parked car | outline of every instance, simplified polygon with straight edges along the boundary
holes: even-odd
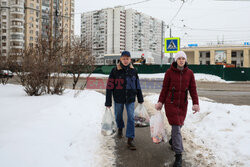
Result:
[[[12,78],[13,77],[13,73],[9,70],[0,70],[0,78]]]

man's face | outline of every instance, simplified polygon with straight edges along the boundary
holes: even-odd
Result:
[[[185,65],[186,59],[183,57],[179,57],[177,60],[177,62],[178,66],[183,67]]]
[[[130,64],[131,60],[131,58],[130,57],[125,55],[126,56],[122,56],[120,59],[120,60],[124,66],[126,66]]]

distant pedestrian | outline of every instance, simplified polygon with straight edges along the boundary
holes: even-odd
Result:
[[[192,109],[195,113],[200,111],[199,102],[197,93],[195,80],[193,72],[187,66],[187,56],[183,51],[179,51],[175,56],[175,62],[173,62],[170,68],[166,71],[161,92],[159,98],[158,102],[155,106],[156,110],[161,110],[164,103],[165,107],[165,112],[169,123],[172,127],[171,136],[169,143],[171,147],[175,153],[176,158],[174,163],[174,167],[182,167],[182,159],[183,145],[181,132],[181,128],[184,124],[184,121],[187,113],[188,99],[188,90],[192,99],[193,105]]]
[[[134,104],[137,95],[139,104],[144,102],[137,71],[131,63],[131,59],[130,52],[126,51],[123,51],[120,58],[120,62],[113,68],[109,76],[106,91],[106,99],[105,106],[110,108],[112,105],[112,95],[114,99],[114,104],[115,116],[118,129],[117,137],[122,138],[123,136],[123,130],[124,126],[123,115],[124,105],[126,106],[127,114],[127,123],[126,136],[128,139],[128,148],[135,151],[136,147],[134,141],[135,133],[134,110],[135,109]]]

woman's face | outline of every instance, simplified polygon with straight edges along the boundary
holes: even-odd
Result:
[[[124,66],[126,66],[130,64],[131,60],[131,58],[127,56],[122,56],[120,59],[120,60]]]
[[[179,57],[178,59],[177,57],[177,62],[178,66],[183,67],[185,65],[186,59],[183,57]]]

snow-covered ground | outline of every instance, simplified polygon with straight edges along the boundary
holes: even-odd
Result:
[[[96,92],[87,90],[81,92],[75,99],[74,96],[76,92],[71,90],[66,90],[65,94],[61,96],[53,95],[47,95],[36,97],[32,97],[26,96],[21,86],[15,85],[0,85],[0,166],[7,167],[34,167],[54,166],[67,167],[112,166],[115,162],[115,143],[113,137],[105,137],[101,135],[101,121],[104,110],[104,95]],[[184,158],[195,166],[204,166],[215,167],[242,166],[246,167],[250,166],[250,151],[249,147],[250,143],[250,106],[237,106],[230,104],[215,103],[215,102],[206,98],[200,98],[200,103],[201,111],[193,116],[191,109],[193,103],[189,100],[188,114],[184,125],[182,129],[185,149]],[[152,108],[158,99],[159,95],[150,95],[145,98],[145,102]],[[170,131],[170,125],[166,124],[169,133]]]
[[[193,114],[192,107],[192,101],[189,99],[188,112],[186,119],[185,124],[182,129],[184,142],[185,156],[186,160],[191,162],[194,165],[200,166],[219,167],[225,166],[226,167],[241,167],[239,166],[249,167],[250,165],[250,122],[250,106],[237,106],[230,104],[226,104],[216,103],[206,98],[200,98],[200,104],[201,110],[198,114]],[[159,95],[146,96],[145,100],[153,104],[157,102]],[[170,126],[166,124],[169,134],[170,132]]]
[[[115,143],[113,138],[109,137],[105,137],[101,135],[101,121],[104,110],[104,95],[93,91],[83,91],[74,99],[75,92],[71,90],[67,90],[63,96],[52,95],[47,95],[36,97],[32,97],[26,96],[21,86],[13,85],[0,85],[0,167],[78,167],[111,166],[115,163],[114,148]]]
[[[196,81],[199,81],[214,82],[231,83],[231,81],[226,81],[217,76],[208,74],[196,73],[194,73]],[[155,74],[139,74],[139,78],[142,79],[164,79],[164,77],[165,73],[157,73]],[[109,75],[101,74],[97,74],[93,73],[95,74],[91,74],[91,77],[102,78],[108,78]],[[81,74],[80,77],[86,77],[89,75],[87,74]],[[69,75],[66,76],[71,77],[73,76],[69,74]]]

